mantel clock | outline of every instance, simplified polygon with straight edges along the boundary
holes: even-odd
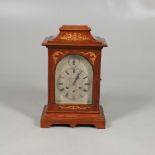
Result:
[[[105,128],[105,119],[102,107],[99,103],[100,95],[100,79],[101,57],[101,49],[107,45],[104,39],[98,38],[93,37],[90,32],[91,30],[88,26],[82,25],[64,25],[58,30],[60,30],[59,34],[55,37],[48,37],[43,41],[42,45],[48,47],[48,104],[44,107],[41,119],[41,127],[45,128],[55,124],[65,124],[69,125],[73,127],[77,125],[93,125],[97,128]]]

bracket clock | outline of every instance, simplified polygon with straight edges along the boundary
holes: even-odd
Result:
[[[93,37],[90,32],[91,30],[88,26],[82,25],[64,25],[58,30],[60,30],[59,34],[55,37],[48,37],[43,41],[42,45],[48,47],[48,104],[44,107],[41,119],[41,127],[46,128],[56,124],[63,125],[69,125],[73,127],[77,125],[93,125],[97,128],[105,128],[105,119],[102,107],[99,103],[100,97],[100,79],[101,57],[101,49],[107,46],[106,42],[102,39]]]

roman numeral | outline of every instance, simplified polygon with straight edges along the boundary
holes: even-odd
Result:
[[[87,76],[82,79],[85,79],[89,76]]]
[[[75,57],[73,60],[73,65],[75,65]]]
[[[84,92],[87,92],[89,90],[83,89]]]
[[[63,85],[63,83],[58,83],[59,85]]]
[[[73,73],[75,73],[75,69],[73,69]]]
[[[64,91],[64,88],[63,88],[61,89],[60,90],[60,91]]]

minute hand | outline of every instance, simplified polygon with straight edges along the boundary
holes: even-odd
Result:
[[[78,73],[74,81],[73,81],[72,85],[75,85],[76,81],[78,80],[80,75],[82,72],[82,71],[79,73]]]

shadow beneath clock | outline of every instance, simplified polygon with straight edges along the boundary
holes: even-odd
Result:
[[[62,127],[75,128],[80,128],[84,127],[84,128],[88,127],[88,128],[92,127],[93,128],[97,128],[93,125],[89,125],[77,124],[76,126],[72,127],[68,124],[53,124],[55,125],[51,125],[51,127]]]
[[[147,94],[143,93],[129,92],[130,91],[126,92],[125,93],[125,89],[124,91],[110,92],[105,93],[101,98],[101,103],[103,103],[103,105],[106,121],[106,128],[109,128],[113,122],[117,120],[133,114],[140,111],[149,106],[151,106],[150,102],[152,97]]]
[[[70,125],[66,124],[54,124],[49,127],[68,127],[69,129]]]
[[[40,120],[43,107],[46,103],[45,102],[47,98],[47,92],[44,91],[36,87],[34,87],[29,85],[25,86],[26,85],[22,86],[1,86],[0,89],[0,106],[3,106],[14,110],[12,111],[16,111],[22,115],[24,114],[25,115],[31,118],[34,123],[36,126],[40,126]],[[16,120],[11,120],[14,121]]]
[[[75,127],[80,128],[84,128],[82,127],[87,128],[96,128],[96,126],[89,124],[91,125],[82,125],[80,124]]]

